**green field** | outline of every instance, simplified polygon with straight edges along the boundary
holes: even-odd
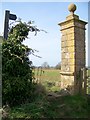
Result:
[[[41,73],[41,70],[38,71],[38,69],[35,69],[35,74],[36,82],[40,83],[46,87],[46,90],[53,91],[61,90],[60,89],[60,70],[52,69],[43,69],[44,72]]]
[[[61,82],[60,74],[60,70],[54,69],[44,69],[40,70],[42,69],[37,70],[39,69],[35,69],[35,76],[36,80],[35,81],[42,84],[44,87],[45,85],[46,90],[56,92],[54,91],[59,91],[60,89],[60,80]],[[87,88],[88,93],[90,93],[90,88]],[[88,74],[90,77],[90,70],[88,70]],[[45,72],[43,74],[42,70],[43,71]],[[90,81],[90,79],[88,80]],[[90,84],[90,82],[88,83]]]
[[[89,68],[88,73],[90,76],[90,70]]]

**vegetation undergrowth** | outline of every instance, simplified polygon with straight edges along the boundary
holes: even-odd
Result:
[[[26,103],[19,106],[13,107],[12,107],[9,112],[9,116],[10,120],[12,118],[88,118],[89,115],[90,105],[89,106],[87,100],[86,96],[77,95],[69,96],[71,95],[64,96],[60,97],[62,96],[57,97],[57,98],[53,96],[48,96],[48,92],[45,90],[44,86],[43,86],[40,84],[35,84],[36,90],[34,92],[33,97],[34,95],[34,100],[30,103]]]

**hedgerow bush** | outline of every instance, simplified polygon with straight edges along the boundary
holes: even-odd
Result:
[[[31,101],[32,98],[33,88],[32,80],[34,76],[33,75],[34,73],[32,71],[32,61],[29,60],[29,54],[34,53],[34,51],[30,48],[22,43],[28,37],[29,31],[34,32],[32,31],[37,31],[39,30],[32,26],[31,27],[31,22],[27,23],[23,23],[20,21],[19,23],[14,26],[12,26],[9,32],[8,38],[7,40],[3,40],[2,47],[2,97],[3,95],[2,101],[3,105],[8,104],[11,106],[13,106],[24,103],[26,101]]]

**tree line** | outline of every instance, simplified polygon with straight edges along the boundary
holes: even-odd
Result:
[[[53,69],[51,68],[56,69],[61,69],[61,63],[60,61],[57,65],[56,63],[56,66],[51,66],[47,63],[49,62],[44,62],[42,65],[37,67],[38,66],[34,66],[34,68],[40,68],[49,69]]]

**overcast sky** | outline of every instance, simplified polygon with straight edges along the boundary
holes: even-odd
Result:
[[[51,66],[54,66],[59,62],[61,61],[61,37],[60,26],[58,26],[58,22],[59,23],[65,20],[67,15],[69,15],[68,6],[71,2],[3,2],[7,0],[3,0],[2,4],[1,2],[0,5],[1,9],[0,13],[0,17],[1,15],[3,19],[0,19],[0,34],[3,34],[3,28],[4,22],[3,24],[4,18],[5,9],[6,10],[10,10],[10,13],[16,14],[18,18],[22,18],[23,21],[27,22],[30,20],[35,21],[34,25],[36,25],[39,29],[43,29],[47,31],[47,33],[41,32],[38,33],[37,36],[33,36],[35,35],[31,33],[29,35],[29,39],[24,42],[27,45],[33,49],[35,49],[39,51],[38,53],[34,53],[36,54],[42,57],[43,58],[37,58],[33,56],[30,56],[30,58],[33,62],[33,64],[39,66],[44,62],[49,62],[47,63]],[[88,22],[88,2],[84,2],[86,1],[82,2],[73,2],[76,4],[77,8],[75,14],[79,15],[79,18]],[[87,29],[86,31],[86,44],[88,44],[88,38]],[[87,26],[85,27],[87,28]]]

